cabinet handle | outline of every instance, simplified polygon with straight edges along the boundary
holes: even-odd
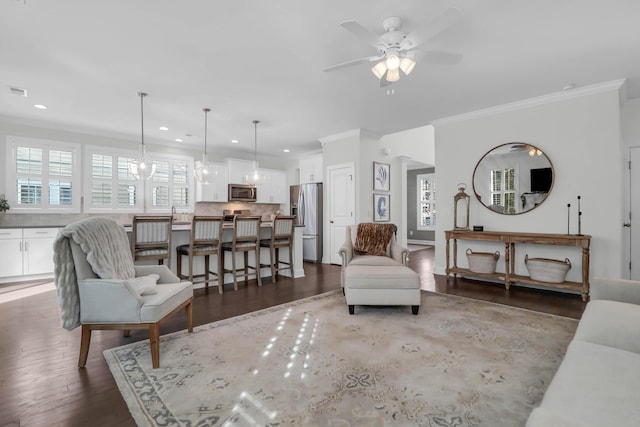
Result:
[[[27,252],[28,252],[29,245],[27,244],[30,242],[24,242],[24,251]]]
[[[19,243],[19,251],[22,252],[23,250],[23,243],[21,240]]]

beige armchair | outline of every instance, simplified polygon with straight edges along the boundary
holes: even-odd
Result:
[[[164,265],[134,266],[126,233],[124,227],[107,218],[93,217],[68,226],[60,232],[54,244],[55,279],[64,328],[71,330],[78,326],[82,326],[81,346],[78,367],[84,367],[87,359],[92,330],[123,330],[126,337],[132,329],[148,329],[153,367],[159,368],[159,326],[169,318],[183,309],[186,313],[188,331],[192,332],[192,308],[193,292],[191,282],[182,282]]]
[[[341,274],[341,283],[350,314],[354,314],[356,305],[411,305],[414,316],[418,314],[420,303],[420,286],[418,274],[408,267],[408,250],[398,245],[395,239],[395,233],[396,227],[392,224],[380,224],[372,223],[355,226],[347,226],[346,231],[345,241],[339,251],[342,259]],[[369,233],[369,238],[364,238],[357,233]],[[371,243],[372,237],[379,240]]]

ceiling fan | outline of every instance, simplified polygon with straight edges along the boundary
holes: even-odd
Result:
[[[345,21],[341,23],[342,27],[376,49],[378,54],[341,63],[322,69],[327,72],[366,62],[377,62],[371,70],[380,80],[380,87],[386,86],[400,79],[400,69],[406,75],[410,74],[416,64],[415,60],[416,56],[414,49],[451,26],[460,18],[461,14],[460,10],[456,8],[449,8],[442,15],[425,25],[420,26],[409,33],[401,32],[402,19],[398,17],[388,17],[382,23],[385,32],[379,36],[373,33],[354,20]],[[463,55],[449,52],[437,51],[427,51],[423,56],[425,60],[432,63],[449,64],[459,63]]]

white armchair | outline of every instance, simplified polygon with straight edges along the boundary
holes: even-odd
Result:
[[[78,366],[84,368],[87,358],[92,330],[123,330],[126,337],[132,329],[147,329],[149,334],[153,368],[159,368],[159,325],[184,308],[186,312],[188,331],[192,332],[192,308],[193,292],[191,282],[182,282],[164,265],[134,266],[126,233],[122,226],[107,218],[90,218],[70,225],[61,231],[54,245],[55,274],[64,327],[70,330],[82,325],[81,345]]]
[[[339,252],[342,258],[341,275],[341,283],[350,314],[355,314],[355,305],[410,305],[414,316],[418,314],[421,299],[419,278],[418,274],[408,267],[408,250],[398,245],[395,239],[395,224],[361,224],[357,227],[347,225],[345,241]],[[362,232],[362,237],[356,234]]]

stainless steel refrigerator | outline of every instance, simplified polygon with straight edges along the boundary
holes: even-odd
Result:
[[[290,198],[291,214],[296,215],[298,224],[303,224],[303,260],[318,263],[322,261],[323,243],[323,235],[322,231],[323,219],[323,200],[322,183],[305,184],[295,185],[290,187]]]

